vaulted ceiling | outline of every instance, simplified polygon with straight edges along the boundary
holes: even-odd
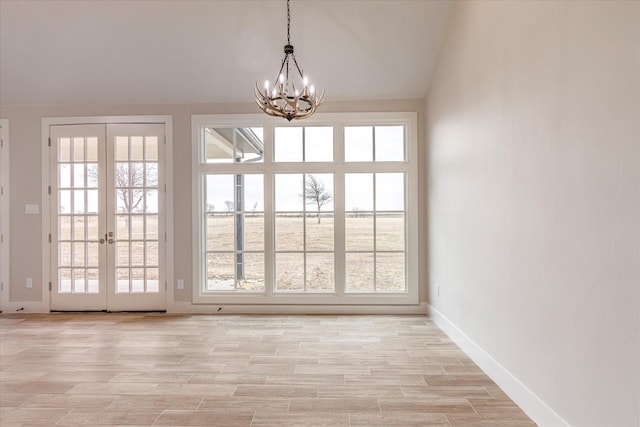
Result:
[[[254,83],[276,78],[286,41],[286,0],[196,1],[192,0],[164,1],[50,1],[0,0],[0,105],[208,103],[252,102]],[[311,80],[325,86],[328,100],[411,99],[425,96],[452,5],[447,1],[413,0],[360,0],[326,1],[292,0],[291,5],[291,39],[298,61]]]

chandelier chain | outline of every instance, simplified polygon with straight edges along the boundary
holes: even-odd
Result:
[[[290,45],[290,4],[289,0],[287,0],[287,44]]]

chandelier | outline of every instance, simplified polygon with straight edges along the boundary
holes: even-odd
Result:
[[[289,0],[287,0],[287,43],[284,47],[285,55],[273,87],[271,87],[268,80],[264,82],[264,89],[260,89],[257,82],[255,88],[255,100],[258,106],[268,115],[286,118],[289,122],[293,119],[303,119],[312,115],[324,100],[324,87],[321,96],[317,96],[314,85],[309,85],[308,77],[304,75],[295,58],[294,49],[290,41],[290,13]]]

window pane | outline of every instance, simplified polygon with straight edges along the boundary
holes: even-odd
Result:
[[[153,242],[145,242],[146,249],[145,247],[146,253],[146,264],[144,265],[151,267],[159,265],[159,249],[157,241]]]
[[[204,131],[205,155],[205,163],[229,163],[233,162],[233,128],[205,128]]]
[[[357,127],[345,127],[344,129],[345,161],[349,162],[364,161],[373,161],[373,128],[370,126],[359,126]]]
[[[143,137],[139,136],[132,136],[130,139],[130,159],[128,160],[135,161],[144,161],[143,148]]]
[[[404,253],[382,253],[378,252],[376,256],[376,291],[405,291],[405,260]]]
[[[60,164],[58,170],[59,178],[58,182],[59,188],[71,188],[71,164]]]
[[[73,266],[78,267],[83,267],[86,265],[85,260],[85,242],[77,242],[73,244]]]
[[[374,240],[373,213],[369,212],[360,212],[358,213],[347,214],[345,220],[345,247],[347,251],[371,251],[375,248],[373,244]]]
[[[275,205],[276,211],[303,211],[303,174],[279,174],[275,176]]]
[[[158,215],[145,215],[145,221],[146,229],[145,227],[146,235],[146,239],[153,240],[158,240]]]
[[[243,250],[254,251],[264,251],[264,214],[257,214],[249,213],[243,216],[244,220],[244,225],[243,229],[244,233],[244,238],[243,242],[244,246]]]
[[[85,220],[84,216],[76,216],[75,218],[74,216],[73,229],[74,227],[73,236],[73,240],[85,240]]]
[[[86,140],[86,160],[90,162],[98,162],[98,137],[88,137]]]
[[[291,215],[287,214],[276,214],[276,251],[300,251],[304,249],[303,243],[304,229],[303,216],[300,214],[295,214]]]
[[[131,225],[131,240],[144,240],[144,216],[138,215],[133,215],[130,217]]]
[[[72,265],[71,260],[71,242],[59,242],[58,245],[58,258],[59,266],[64,267],[69,267]]]
[[[61,190],[63,191],[59,191],[59,204],[58,209],[59,213],[71,213],[71,195],[69,190]]]
[[[131,268],[131,292],[139,293],[144,292],[145,288],[144,287],[144,268]]]
[[[211,291],[234,291],[234,253],[207,253],[207,283],[206,290]]]
[[[71,218],[73,217],[67,216],[58,216],[58,232],[59,240],[71,240]]]
[[[116,266],[130,266],[129,249],[129,243],[126,241],[118,241],[116,245]]]
[[[73,167],[73,186],[77,188],[80,188],[85,187],[84,175],[84,164],[74,164]]]
[[[244,268],[243,275],[238,277],[237,287],[236,291],[247,291],[249,292],[264,291],[264,254],[260,253],[245,253],[243,256],[243,262]]]
[[[92,242],[87,244],[87,265],[91,267],[98,267],[99,265],[99,243],[95,242]]]
[[[130,186],[129,163],[122,163],[120,162],[115,164],[115,186],[118,188],[125,188]]]
[[[374,257],[373,253],[346,253],[346,263],[345,267],[346,273],[346,292],[370,292],[374,290]]]
[[[67,268],[63,269],[59,269],[59,288],[58,288],[60,293],[70,293],[71,291],[71,269],[65,269]]]
[[[117,268],[116,271],[116,292],[118,293],[129,292],[130,278],[130,272],[128,268]]]
[[[304,254],[300,253],[278,253],[276,256],[276,289],[279,291],[304,291]]]
[[[207,213],[207,251],[215,251],[234,250],[234,219],[233,215]]]
[[[87,236],[88,240],[97,241],[99,238],[98,216],[87,216]]]
[[[145,212],[150,213],[158,213],[158,190],[153,190],[147,189],[145,193],[146,193],[145,204]]]
[[[334,251],[334,217],[332,213],[329,214],[323,214],[322,218],[315,214],[307,214],[306,219],[306,251]]]
[[[306,290],[309,291],[324,292],[328,291],[330,292],[334,290],[334,253],[306,253]]]
[[[275,139],[274,143],[275,155],[275,162],[299,162],[303,160],[302,151],[302,135],[303,129],[300,127],[275,127]]]
[[[378,173],[376,176],[376,210],[381,211],[404,211],[404,173]]]
[[[128,138],[129,137],[115,136],[116,153],[116,157],[115,155],[117,161],[127,161],[129,158],[128,147],[129,149]]]
[[[87,190],[87,213],[98,213],[99,209],[98,192],[98,190]]]
[[[373,173],[358,173],[356,174],[345,174],[345,210],[354,212],[369,211],[373,210]]]
[[[260,212],[264,211],[264,193],[263,174],[247,174],[245,175],[240,175],[243,179],[243,188],[242,188],[244,203],[242,211],[250,212]]]
[[[264,155],[263,128],[237,128],[236,131],[236,157],[235,155],[236,162],[262,162]]]
[[[145,268],[146,288],[146,292],[159,292],[159,269],[155,268]]]
[[[76,190],[72,193],[74,193],[74,213],[85,213],[84,197],[85,193],[84,190]]]
[[[400,214],[382,214],[378,213],[376,216],[376,249],[379,250],[400,251],[404,251],[404,215]]]
[[[98,186],[98,164],[94,163],[91,163],[87,164],[87,187],[92,188],[97,188]]]
[[[375,161],[401,161],[405,160],[404,153],[404,126],[377,126],[375,129]]]
[[[325,211],[333,211],[333,174],[305,174],[305,199],[307,206],[307,211],[314,211],[318,212]]]
[[[147,136],[145,139],[145,159],[148,161],[158,161],[158,138],[155,136]]]
[[[306,127],[305,130],[305,162],[329,162],[333,161],[333,127]]]
[[[58,161],[63,162],[68,162],[72,159],[70,155],[71,143],[70,138],[60,138],[58,141],[58,150],[59,152],[58,157]]]
[[[234,175],[207,175],[206,180],[206,212],[230,212],[234,210]]]
[[[73,161],[78,162],[83,162],[84,160],[84,138],[80,137],[75,137],[77,138],[73,138]]]

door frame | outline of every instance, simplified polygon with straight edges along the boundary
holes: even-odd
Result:
[[[51,176],[51,152],[49,145],[50,127],[55,125],[110,124],[159,124],[164,125],[165,137],[165,152],[164,177],[166,186],[164,211],[166,239],[165,246],[165,252],[166,266],[165,271],[166,303],[165,308],[168,310],[173,300],[173,286],[168,286],[174,282],[174,251],[173,212],[173,137],[172,116],[166,115],[155,115],[153,116],[104,116],[82,117],[55,117],[43,118],[41,124],[42,146],[41,166],[42,174],[42,213],[42,275],[43,279],[42,294],[43,306],[47,311],[51,311],[51,286],[52,282],[51,261],[51,201],[49,191]]]
[[[1,235],[0,248],[0,268],[1,272],[0,277],[0,312],[4,311],[7,306],[9,301],[10,285],[10,186],[10,178],[9,123],[8,119],[0,119],[0,138],[2,141],[0,148],[0,197],[2,200],[1,208],[0,237]]]

